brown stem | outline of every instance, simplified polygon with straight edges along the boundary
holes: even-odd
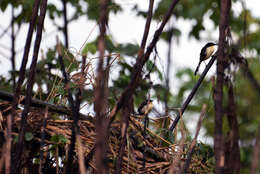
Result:
[[[258,137],[257,135],[255,143],[253,150],[253,155],[252,159],[251,170],[250,174],[256,174],[257,172],[258,167],[259,163],[259,159],[260,147],[260,123],[258,129],[259,129],[258,133]]]
[[[180,111],[178,112],[176,117],[172,124],[173,125],[171,125],[169,130],[172,132],[175,128],[180,119],[181,115],[182,116],[190,102],[196,93],[196,92],[200,86],[207,73],[215,61],[217,57],[217,55],[216,55],[212,56],[212,57],[210,61],[201,75],[199,79],[195,85],[194,86],[192,90],[183,104]]]
[[[225,173],[235,174],[240,173],[240,159],[239,140],[239,129],[236,113],[235,99],[234,96],[233,87],[231,83],[229,84],[228,97],[227,116],[229,126],[230,130],[226,139],[225,146]]]
[[[41,128],[41,135],[40,150],[40,158],[39,173],[41,174],[43,173],[42,168],[43,170],[43,156],[44,150],[43,152],[45,137],[46,133],[45,130],[47,125],[48,113],[48,107],[45,108],[44,119],[43,124]]]
[[[14,108],[17,104],[19,96],[21,91],[21,87],[23,83],[25,76],[26,64],[27,66],[29,51],[30,51],[31,43],[33,32],[34,27],[35,25],[38,12],[40,3],[40,0],[35,0],[34,3],[32,11],[32,14],[30,22],[29,28],[25,45],[24,52],[22,60],[22,62],[19,73],[19,79],[16,88],[15,93],[15,97],[13,102],[13,106]]]
[[[137,86],[140,79],[140,74],[141,76],[142,69],[145,63],[149,58],[152,51],[155,47],[164,28],[169,19],[172,14],[173,10],[178,2],[180,1],[178,0],[173,0],[167,12],[164,17],[162,22],[160,26],[156,31],[152,40],[152,41],[147,48],[147,49],[144,55],[140,54],[139,55],[133,69],[135,69],[136,70],[132,73],[132,77],[127,87],[122,94],[119,100],[116,105],[110,113],[109,116],[110,121],[109,124],[110,125],[114,119],[114,118],[117,113],[122,107],[122,106],[126,104],[129,98],[131,98]]]
[[[65,47],[68,48],[69,46],[68,30],[68,26],[67,11],[67,0],[62,0],[63,8],[63,12],[62,10],[63,14],[63,23],[64,21],[63,26],[63,31],[65,42]]]
[[[107,103],[108,91],[106,73],[104,68],[103,67],[104,63],[105,43],[106,26],[107,20],[108,0],[100,0],[100,10],[99,25],[100,35],[98,41],[99,58],[98,67],[98,74],[96,82],[95,94],[94,109],[96,113],[96,122],[95,126],[96,130],[96,147],[95,156],[96,162],[97,174],[104,174],[108,172],[108,167],[106,162],[107,140],[108,135],[107,130],[107,124],[108,124],[106,116],[107,114]]]
[[[43,109],[47,107],[48,107],[50,112],[53,112],[65,115],[71,116],[72,114],[71,110],[67,107],[62,105],[57,105],[51,104],[41,100],[36,99],[32,99],[31,104],[32,107],[42,108]],[[0,99],[6,101],[12,102],[14,97],[14,95],[10,93],[2,91],[0,91]],[[21,96],[21,99],[19,100],[19,104],[25,104],[25,96]],[[82,114],[80,114],[80,117],[86,118],[87,117],[91,118],[89,116]]]
[[[150,30],[150,26],[153,14],[153,10],[154,0],[150,0],[149,2],[148,15],[146,21],[145,27],[142,40],[141,44],[141,48],[139,49],[142,49],[144,51],[148,36]]]
[[[43,0],[41,3],[39,21],[37,25],[36,37],[35,42],[34,49],[31,66],[30,67],[28,82],[26,94],[25,105],[22,115],[21,127],[19,132],[19,136],[16,150],[16,154],[14,164],[14,168],[12,169],[12,173],[15,173],[19,171],[22,153],[23,151],[23,143],[25,130],[27,117],[28,114],[30,109],[32,95],[32,91],[36,69],[36,65],[37,63],[39,50],[42,36],[42,31],[46,12],[47,4],[47,0]]]
[[[38,11],[39,10],[40,0],[36,0],[34,3],[32,11],[32,16],[30,22],[29,30],[28,32],[24,50],[24,56],[23,54],[22,64],[20,68],[19,79],[16,87],[15,94],[13,99],[12,108],[12,114],[9,114],[7,118],[8,125],[7,130],[7,144],[6,146],[8,147],[7,151],[7,155],[6,159],[7,161],[9,160],[10,162],[11,156],[10,157],[11,151],[11,137],[12,119],[12,115],[16,114],[14,108],[16,107],[20,93],[22,84],[24,80],[25,76],[25,72],[26,66],[28,59],[29,52],[31,44],[32,37],[33,33],[33,29],[35,25]],[[11,170],[14,171],[15,169],[14,165],[17,161],[16,160],[12,160],[12,162],[13,166],[11,166]],[[9,170],[10,166],[9,167],[8,165],[6,170]],[[11,172],[6,171],[7,173],[8,174]],[[12,23],[11,25],[13,25],[13,20]]]
[[[74,153],[75,155],[74,151],[75,147],[76,137],[79,133],[80,130],[79,129],[78,123],[79,117],[79,111],[81,99],[81,90],[79,89],[77,89],[76,100],[74,101],[70,87],[68,87],[67,92],[68,90],[68,99],[70,107],[72,112],[73,118],[73,124],[72,129],[71,142],[69,148],[67,165],[66,166],[66,173],[69,174],[70,174],[73,168],[73,162],[72,164]],[[57,50],[59,55],[58,56],[59,62],[61,66],[61,70],[64,78],[64,82],[65,86],[69,86],[70,80],[69,82],[69,75],[67,74],[63,60],[60,42],[59,41],[57,37]]]
[[[16,83],[15,76],[15,69],[16,71],[15,64],[15,53],[16,55],[15,50],[15,38],[14,23],[15,18],[14,15],[14,7],[12,7],[12,15],[11,30],[11,39],[12,43],[11,50],[11,56],[12,70],[12,74],[13,86],[13,90],[15,90]]]
[[[226,36],[226,32],[229,24],[229,14],[231,6],[231,1],[229,0],[221,0],[221,7],[219,31],[219,39],[217,63],[217,75],[216,88],[214,89],[214,93],[215,113],[216,111],[215,118],[215,122],[214,143],[214,148],[216,164],[215,169],[215,173],[218,174],[224,173],[224,148],[222,131],[223,119],[223,94],[224,74],[225,52],[226,43],[225,42]]]
[[[121,130],[120,145],[119,149],[118,156],[116,163],[116,168],[115,172],[116,174],[120,174],[122,170],[123,156],[125,151],[125,147],[127,142],[126,139],[127,135],[127,131],[129,124],[130,112],[131,114],[132,108],[130,109],[128,106],[133,106],[132,103],[134,101],[130,101],[129,104],[127,107],[123,107],[123,110],[121,120]]]
[[[189,148],[187,158],[185,162],[184,168],[183,169],[182,174],[185,174],[189,168],[190,163],[191,161],[192,155],[194,151],[195,146],[197,141],[197,138],[199,134],[199,132],[201,128],[202,122],[204,118],[206,112],[206,108],[207,106],[205,103],[202,107],[202,109],[199,120],[197,124],[196,132],[191,144]]]

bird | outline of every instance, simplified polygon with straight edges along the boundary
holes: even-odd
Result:
[[[217,44],[212,42],[208,42],[201,50],[200,55],[200,60],[198,65],[196,69],[194,74],[196,75],[199,69],[201,62],[209,58],[214,54],[217,49]]]
[[[153,103],[152,102],[153,100],[148,99],[142,103],[139,107],[138,109],[138,113],[141,115],[147,115],[150,111],[151,113],[151,111],[153,107]]]

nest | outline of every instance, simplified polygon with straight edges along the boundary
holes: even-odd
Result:
[[[30,173],[38,173],[40,164],[44,166],[44,171],[50,173],[64,173],[68,152],[68,148],[71,140],[73,121],[69,119],[68,115],[62,115],[49,112],[46,120],[44,108],[43,109],[32,108],[27,118],[27,123],[23,156],[22,168]],[[184,165],[186,158],[186,154],[189,143],[187,142],[181,145],[179,142],[175,144],[171,143],[155,133],[151,130],[147,128],[147,136],[143,137],[143,125],[141,120],[131,117],[129,121],[129,127],[127,133],[126,144],[123,155],[122,162],[122,173],[166,173],[172,164],[172,162],[176,162],[175,169],[177,173]],[[79,167],[78,160],[82,152],[86,169],[90,173],[96,173],[95,159],[93,153],[95,149],[95,119],[90,116],[80,119],[78,124],[80,129],[80,142],[77,141],[73,161],[69,161],[76,167],[73,171],[78,171]],[[120,121],[115,120],[112,124],[110,129],[108,141],[108,150],[106,156],[109,169],[109,173],[115,173],[115,168],[121,142],[120,136],[121,132],[120,125]],[[202,157],[193,155],[190,166],[187,173],[211,173],[213,167],[203,162]],[[0,105],[1,112],[0,117],[0,125],[1,139],[4,139],[4,131],[6,127],[6,115],[10,113],[11,105],[9,102],[1,102]],[[14,145],[18,135],[21,118],[22,108],[16,110],[16,115],[13,119],[13,139]],[[44,146],[41,148],[42,135],[44,129]],[[40,149],[44,150],[42,160],[40,157]],[[2,140],[0,153],[2,153],[3,142]],[[145,156],[145,169],[142,168]],[[45,120],[47,126],[43,129]]]

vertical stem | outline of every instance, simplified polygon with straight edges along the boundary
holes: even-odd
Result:
[[[173,36],[172,28],[170,28],[170,30],[168,34],[168,53],[167,58],[168,56],[167,61],[167,67],[166,82],[165,81],[166,85],[166,89],[164,98],[165,106],[165,119],[163,121],[162,127],[165,128],[166,128],[167,119],[168,117],[167,118],[168,112],[168,99],[169,91],[170,87],[169,89],[170,77],[169,79],[170,75],[171,59],[171,52],[172,48],[171,50],[172,44],[172,34]]]
[[[40,0],[35,0],[32,11],[32,16],[31,16],[29,28],[26,40],[23,57],[22,62],[19,73],[19,79],[16,87],[14,99],[12,108],[13,106],[14,108],[17,104],[19,96],[21,91],[21,87],[23,83],[25,76],[26,64],[27,66],[29,51],[30,51],[31,43],[33,32],[34,27],[36,22],[38,12],[40,3]]]
[[[63,19],[64,23],[63,30],[65,42],[65,47],[68,48],[69,46],[68,30],[68,26],[67,11],[67,0],[62,0],[63,8]]]
[[[255,144],[253,150],[253,156],[251,161],[252,161],[250,174],[257,174],[257,170],[259,167],[260,149],[260,125],[259,123],[258,132],[258,136],[256,138]]]
[[[30,67],[28,82],[26,94],[25,104],[24,109],[22,113],[21,127],[19,132],[19,136],[16,150],[16,154],[12,171],[12,173],[16,173],[19,171],[21,160],[23,149],[23,143],[25,131],[27,116],[29,112],[31,103],[32,96],[32,92],[34,81],[36,69],[36,65],[37,63],[39,50],[42,36],[42,31],[45,17],[46,13],[47,4],[47,0],[42,0],[41,5],[40,12],[39,21],[37,25],[37,29],[35,42],[34,49],[31,66]]]
[[[59,155],[58,150],[59,152],[58,144],[55,148],[55,156],[56,170],[56,174],[59,174]]]
[[[105,45],[105,36],[106,30],[107,16],[107,12],[108,0],[101,0],[99,1],[100,5],[100,9],[99,24],[100,35],[98,41],[99,58],[98,67],[98,74],[96,84],[95,95],[94,108],[96,115],[96,147],[95,156],[96,162],[97,174],[103,174],[108,173],[108,167],[106,162],[107,140],[108,136],[107,129],[108,123],[106,118],[107,108],[107,102],[108,90],[107,86],[106,73],[103,67],[104,63]]]
[[[214,92],[215,112],[216,112],[215,117],[215,122],[214,143],[214,149],[216,162],[215,171],[216,174],[220,174],[224,173],[224,163],[225,159],[224,154],[224,147],[222,131],[223,117],[223,94],[224,74],[225,52],[226,43],[225,45],[226,34],[226,30],[228,26],[229,12],[230,12],[231,2],[230,0],[221,0],[221,11],[220,16],[219,37],[219,47],[217,59],[217,76],[216,89],[215,87]]]
[[[129,124],[129,120],[130,114],[133,109],[132,108],[133,104],[133,100],[129,101],[129,106],[124,106],[123,109],[121,123],[121,138],[119,150],[118,157],[116,163],[116,174],[120,174],[122,171],[123,157],[125,149],[125,148],[127,141],[126,136],[127,138],[127,131]]]
[[[236,113],[236,108],[234,95],[232,83],[231,85],[231,81],[229,85],[228,96],[227,116],[230,131],[229,132],[227,137],[226,135],[225,148],[225,173],[231,174],[235,174],[240,173],[240,158],[239,139],[239,128]]]
[[[39,174],[42,174],[43,173],[42,168],[43,170],[43,155],[44,151],[43,151],[45,136],[45,130],[47,125],[48,113],[48,105],[45,109],[44,118],[43,124],[41,128],[41,135],[40,150],[40,161],[39,170]]]
[[[12,74],[13,86],[13,90],[15,90],[16,83],[15,78],[15,54],[16,54],[15,51],[15,38],[14,23],[15,18],[14,15],[14,7],[12,7],[12,15],[11,30],[11,45],[12,43],[11,48],[11,56],[12,70]]]
[[[12,116],[10,113],[7,117],[7,126],[6,139],[6,143],[4,147],[6,148],[5,151],[5,173],[8,174],[10,173],[11,165],[11,145],[12,139],[11,135],[12,129]],[[14,25],[14,7],[12,7],[12,14],[11,31],[11,40],[12,44],[11,49],[11,55],[12,73],[13,86],[13,90],[15,90],[16,83],[15,78],[15,42]]]

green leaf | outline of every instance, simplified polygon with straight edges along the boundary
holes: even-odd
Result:
[[[19,138],[19,136],[18,135],[14,135],[13,138],[13,142],[16,143],[18,142]]]
[[[140,46],[133,44],[129,43],[127,44],[120,44],[117,49],[121,54],[124,54],[128,56],[134,56],[138,53],[139,47]]]
[[[26,132],[25,135],[25,140],[27,141],[31,141],[33,138],[34,137],[32,133],[30,132]]]
[[[58,135],[55,135],[51,137],[51,141],[52,141],[61,145],[65,145],[67,141],[67,138],[65,136],[61,134],[56,134]]]
[[[84,47],[82,51],[82,55],[85,56],[87,56],[89,51],[91,54],[95,54],[97,50],[96,42],[90,42],[92,43],[87,43]]]

